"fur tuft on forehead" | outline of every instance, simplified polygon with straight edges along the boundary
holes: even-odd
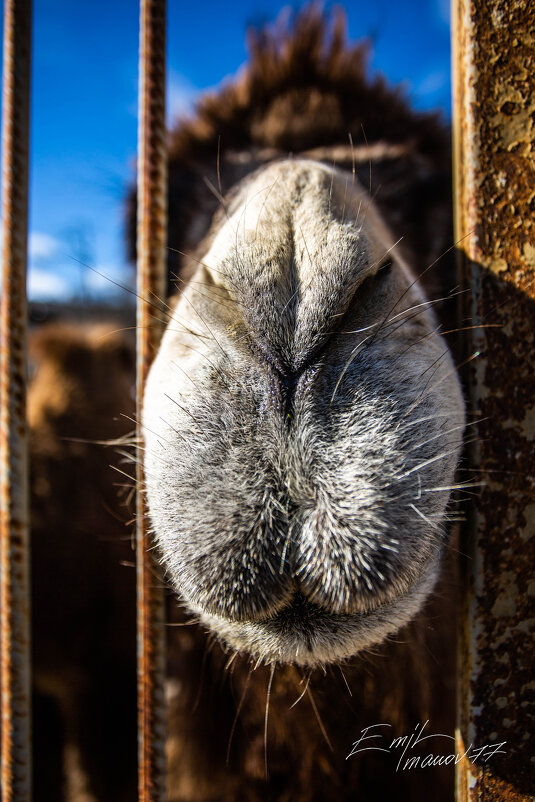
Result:
[[[316,3],[293,15],[284,12],[274,25],[248,31],[249,60],[234,78],[225,81],[220,88],[201,97],[192,116],[178,120],[169,137],[169,293],[175,292],[182,280],[190,277],[195,266],[182,253],[194,253],[198,242],[204,237],[223,195],[245,176],[269,160],[303,153],[324,163],[356,171],[359,181],[368,189],[394,233],[403,237],[403,247],[414,257],[416,270],[422,269],[451,244],[450,212],[445,202],[450,192],[450,155],[449,132],[438,114],[413,111],[400,88],[390,87],[381,76],[369,77],[367,70],[368,44],[347,42],[345,13],[341,8],[325,14]],[[136,193],[132,190],[127,212],[127,233],[129,258],[135,260]]]
[[[369,144],[382,139],[387,130],[391,142],[402,143],[412,140],[419,151],[431,155],[442,153],[446,139],[436,115],[420,114],[411,109],[399,89],[389,87],[382,77],[369,78],[367,74],[368,44],[350,45],[347,40],[345,12],[339,8],[326,17],[315,3],[294,16],[283,13],[274,25],[257,30],[251,29],[248,34],[249,60],[243,72],[216,92],[205,95],[199,102],[193,119],[181,123],[171,136],[171,158],[198,158],[211,153],[221,137],[221,150],[229,148],[271,147],[288,152],[298,152],[314,147],[347,141],[350,132],[355,142],[363,140],[362,126]]]

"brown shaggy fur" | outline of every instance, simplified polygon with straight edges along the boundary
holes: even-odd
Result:
[[[417,274],[451,245],[450,216],[451,171],[449,133],[437,115],[414,113],[400,91],[387,85],[381,77],[371,80],[366,76],[367,45],[349,45],[345,37],[345,16],[340,10],[328,19],[313,5],[289,22],[249,33],[250,59],[244,71],[221,89],[200,99],[193,118],[180,121],[171,133],[169,143],[169,292],[180,290],[181,279],[188,278],[194,266],[182,254],[191,253],[207,231],[219,203],[217,187],[224,193],[246,174],[253,171],[269,157],[296,155],[315,148],[346,144],[379,146],[387,142],[400,145],[397,153],[390,151],[355,163],[357,178],[368,189],[391,228],[402,239]],[[127,231],[130,258],[135,259],[136,192],[132,192],[128,206]],[[336,165],[352,169],[352,155],[349,146],[345,158],[336,157]]]
[[[61,439],[65,437],[104,439],[122,436],[131,426],[119,413],[132,414],[130,367],[120,344],[86,333],[57,329],[36,343],[42,359],[31,392],[35,655],[37,688],[37,800],[135,800],[134,631],[133,572],[120,564],[132,557],[112,485],[120,476],[109,471],[110,454],[104,447]],[[454,653],[451,567],[446,566],[439,590],[423,615],[389,642],[338,667],[305,675],[294,667],[278,668],[271,682],[269,668],[252,666],[244,656],[228,664],[224,651],[169,598],[168,667],[168,802],[376,800],[447,800],[452,796],[452,768],[395,771],[400,749],[391,755],[371,751],[345,759],[365,726],[390,723],[382,747],[429,719],[427,733],[453,733]],[[371,158],[357,161],[356,172],[392,228],[401,236],[418,272],[450,245],[449,202],[449,136],[435,116],[413,113],[400,93],[365,75],[366,48],[347,46],[341,13],[326,21],[315,7],[296,18],[292,28],[251,34],[249,67],[233,82],[201,100],[193,119],[182,122],[171,135],[169,197],[170,289],[189,276],[198,246],[218,205],[218,151],[223,192],[269,157],[343,144],[370,145]],[[449,754],[452,743],[441,738],[410,754]],[[134,253],[135,195],[129,201],[129,243]],[[385,132],[398,149],[382,148]],[[69,792],[60,792],[61,773],[66,774]],[[63,770],[56,762],[60,743],[64,751]],[[351,169],[351,151],[341,162]]]

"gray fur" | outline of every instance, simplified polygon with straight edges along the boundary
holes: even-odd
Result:
[[[217,217],[196,273],[179,300],[148,379],[144,403],[147,493],[152,524],[165,568],[179,596],[207,625],[233,647],[261,659],[312,665],[344,658],[394,632],[417,612],[435,582],[444,538],[446,504],[457,464],[465,417],[458,380],[445,342],[434,332],[436,321],[370,199],[351,175],[305,159],[269,164],[242,182]]]

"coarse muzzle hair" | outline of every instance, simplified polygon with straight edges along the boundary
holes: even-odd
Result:
[[[465,410],[453,362],[424,295],[371,200],[352,174],[306,158],[271,162],[243,180],[224,201],[201,248],[197,270],[180,297],[150,373],[144,399],[146,491],[155,538],[169,579],[185,604],[227,644],[260,660],[313,666],[343,659],[382,640],[413,618],[434,586],[446,534],[447,506],[462,443]]]

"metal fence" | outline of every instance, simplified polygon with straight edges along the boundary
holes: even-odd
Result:
[[[460,314],[473,326],[466,336],[466,348],[479,353],[466,376],[470,409],[480,418],[478,442],[469,451],[469,468],[481,475],[485,487],[472,506],[462,545],[463,596],[460,616],[458,750],[471,754],[458,765],[457,792],[458,800],[516,800],[532,798],[535,791],[535,684],[532,677],[535,658],[534,576],[535,554],[535,40],[535,7],[530,0],[455,0],[454,9],[453,63],[455,80],[454,107],[456,230],[463,284],[471,288],[470,299]],[[478,747],[504,742],[502,759],[485,762],[475,757]]]
[[[2,798],[7,802],[31,799],[31,733],[30,690],[28,505],[28,477],[26,403],[26,269],[28,202],[28,167],[31,25],[31,4],[29,0],[6,0],[4,21],[2,161],[3,272],[1,310],[0,449],[1,490],[0,527],[0,606],[1,691],[2,719],[1,768]]]
[[[487,485],[472,507],[461,560],[464,583],[460,617],[458,750],[466,755],[458,765],[457,800],[517,800],[531,798],[535,773],[533,710],[535,700],[533,614],[535,547],[535,240],[534,231],[535,9],[529,0],[454,0],[454,98],[456,221],[462,280],[472,288],[470,307],[460,311],[472,324],[465,347],[481,352],[466,377],[472,410],[481,417],[479,442],[470,449],[469,469],[481,473]],[[26,361],[26,266],[31,3],[27,0],[5,0],[2,152],[3,280],[1,306],[2,369],[1,380],[1,642],[2,738],[1,789],[4,802],[31,800],[31,732],[29,646],[27,444],[25,405]],[[138,193],[138,400],[164,324],[160,301],[165,291],[166,193],[165,100],[165,0],[141,0]],[[139,772],[139,799],[144,802],[165,798],[164,744],[165,740],[163,602],[156,569],[150,556],[143,496],[139,493],[137,505]],[[479,746],[502,743],[508,759],[500,761],[501,773],[473,757]]]
[[[137,288],[137,437],[141,440],[141,398],[151,360],[155,353],[163,327],[162,302],[166,292],[167,173],[165,113],[166,0],[141,0],[140,34],[137,251],[138,257]],[[143,495],[137,492],[137,543],[138,655],[139,799],[143,802],[163,800],[165,796],[165,740],[166,728],[163,692],[165,667],[163,591],[148,546],[147,519]],[[138,487],[143,486],[141,454],[137,464]]]

